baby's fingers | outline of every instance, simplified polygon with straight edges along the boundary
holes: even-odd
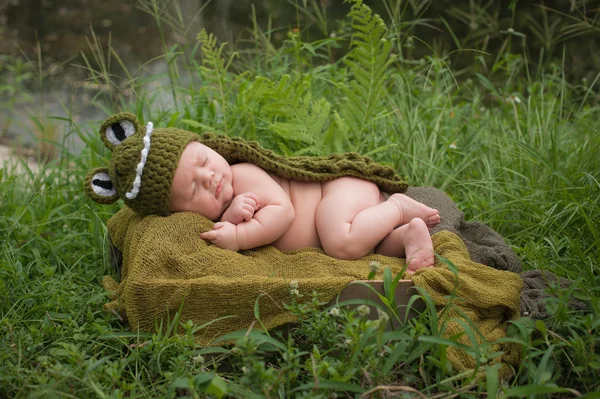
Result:
[[[246,203],[242,205],[242,210],[245,211],[249,212],[254,213],[257,209],[256,205],[252,204],[251,204]]]
[[[258,202],[250,198],[246,198],[244,201],[243,207],[250,207],[254,210],[257,210],[258,208]]]
[[[253,193],[250,192],[245,194],[245,201],[243,202],[250,204],[256,209],[259,207],[259,200],[257,196]]]
[[[217,222],[219,223],[215,223],[212,230],[203,233],[199,236],[203,239],[208,240],[215,240],[218,236],[218,232],[216,231],[220,229],[224,226],[224,222]]]
[[[242,211],[242,216],[244,220],[244,221],[248,221],[252,219],[253,213],[253,211],[245,209],[245,210]]]
[[[215,230],[211,230],[200,234],[200,237],[205,240],[209,240],[211,241],[216,239],[217,237],[217,233]]]

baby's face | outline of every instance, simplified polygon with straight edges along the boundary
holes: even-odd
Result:
[[[181,156],[175,173],[171,190],[170,205],[172,212],[178,212],[185,211],[199,213],[216,222],[232,201],[233,195],[231,167],[223,157],[213,150],[203,144],[194,141],[187,145]]]

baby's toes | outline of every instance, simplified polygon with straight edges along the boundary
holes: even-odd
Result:
[[[426,223],[429,228],[435,227],[436,225],[440,223],[440,216],[438,215],[432,215],[434,216],[430,216],[427,220]]]
[[[434,266],[434,256],[432,252],[431,254],[426,256],[417,258],[418,257],[413,257],[409,262],[407,269],[408,273],[413,273],[418,270],[424,268],[430,268]]]

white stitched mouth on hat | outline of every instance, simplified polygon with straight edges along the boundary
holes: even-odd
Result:
[[[141,184],[141,180],[142,174],[147,158],[150,147],[150,137],[152,133],[153,127],[152,121],[147,123],[146,129],[146,133],[143,139],[144,147],[141,151],[141,159],[136,168],[136,176],[131,191],[126,193],[126,197],[131,200],[136,198],[139,192]]]

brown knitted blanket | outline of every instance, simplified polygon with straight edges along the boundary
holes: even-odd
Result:
[[[537,319],[545,319],[548,315],[545,305],[545,299],[549,296],[548,289],[551,285],[558,285],[562,288],[566,288],[572,283],[569,279],[559,278],[549,271],[533,270],[522,272],[522,264],[520,260],[499,234],[483,223],[466,221],[463,213],[446,193],[433,187],[409,187],[405,194],[416,200],[439,210],[442,222],[432,229],[432,234],[441,231],[449,231],[459,235],[464,242],[473,261],[487,265],[500,270],[506,270],[521,274],[524,283],[521,292],[521,315]],[[580,301],[572,300],[569,305],[576,309],[582,309],[586,306]]]

